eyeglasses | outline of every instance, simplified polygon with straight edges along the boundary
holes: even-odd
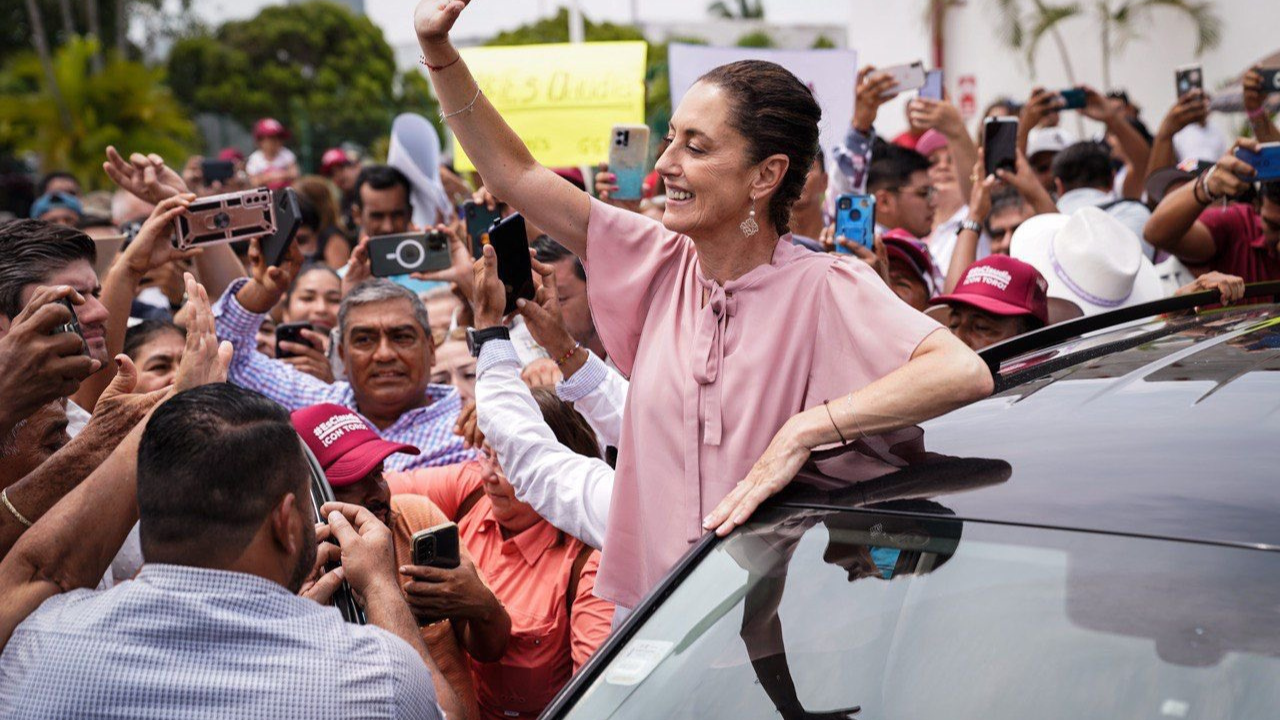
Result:
[[[894,192],[904,193],[909,193],[921,198],[927,202],[931,202],[936,198],[937,192],[937,188],[933,186],[928,186],[919,188],[896,188]]]

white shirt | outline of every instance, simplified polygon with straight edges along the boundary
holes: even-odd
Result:
[[[491,340],[483,344],[477,366],[476,400],[478,424],[520,500],[532,506],[540,516],[557,528],[595,548],[603,546],[614,481],[614,470],[602,459],[583,456],[560,444],[543,419],[537,403],[520,376],[521,364],[511,341]]]
[[[1175,134],[1172,139],[1175,151],[1179,161],[1191,158],[1212,162],[1217,162],[1228,150],[1228,140],[1221,131],[1211,125],[1201,125],[1197,123],[1192,123]]]
[[[294,153],[287,148],[281,148],[274,159],[269,159],[259,150],[254,151],[247,160],[245,166],[245,172],[251,176],[257,176],[269,170],[285,170],[298,162]]]

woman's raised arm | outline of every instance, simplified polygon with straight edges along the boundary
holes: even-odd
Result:
[[[420,0],[415,11],[415,29],[444,118],[483,179],[486,187],[518,211],[528,220],[580,257],[585,257],[590,197],[538,163],[517,135],[488,101],[449,38],[449,32],[470,0]]]

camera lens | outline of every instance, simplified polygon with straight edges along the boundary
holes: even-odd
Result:
[[[855,209],[850,212],[850,218],[853,220],[862,220],[862,214],[860,210]]]
[[[421,262],[423,258],[423,248],[416,240],[403,240],[396,249],[396,259],[399,264],[406,268],[416,268]]]
[[[838,204],[838,208],[842,210],[846,210],[852,207],[852,200],[849,198],[841,198]]]
[[[213,224],[216,229],[222,230],[227,228],[231,222],[229,214],[225,212],[218,212],[213,219]]]

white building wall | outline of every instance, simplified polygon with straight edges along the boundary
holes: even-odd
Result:
[[[1191,23],[1180,13],[1162,8],[1153,9],[1149,25],[1112,62],[1113,85],[1127,90],[1152,132],[1174,101],[1174,67],[1198,61],[1203,65],[1207,87],[1211,90],[1235,78],[1249,65],[1280,49],[1280,0],[1215,0],[1216,9],[1224,24],[1222,44],[1198,59],[1194,57],[1195,37]],[[969,0],[949,11],[946,32],[946,67],[948,89],[955,93],[955,78],[967,74],[976,75],[979,109],[1003,94],[1024,100],[1033,84],[1059,89],[1070,86],[1054,41],[1047,36],[1039,46],[1034,80],[1022,55],[1005,47],[992,31],[998,19],[995,0]],[[848,0],[852,6],[848,35],[849,46],[857,49],[864,61],[883,66],[921,58],[928,64],[931,54],[924,18],[924,0]],[[1070,20],[1061,26],[1078,82],[1102,89],[1102,60],[1098,27],[1092,16]],[[882,111],[878,129],[887,136],[906,128],[901,99]],[[1234,133],[1244,116],[1214,116],[1215,124]],[[1074,130],[1074,120],[1067,119],[1068,127]]]

